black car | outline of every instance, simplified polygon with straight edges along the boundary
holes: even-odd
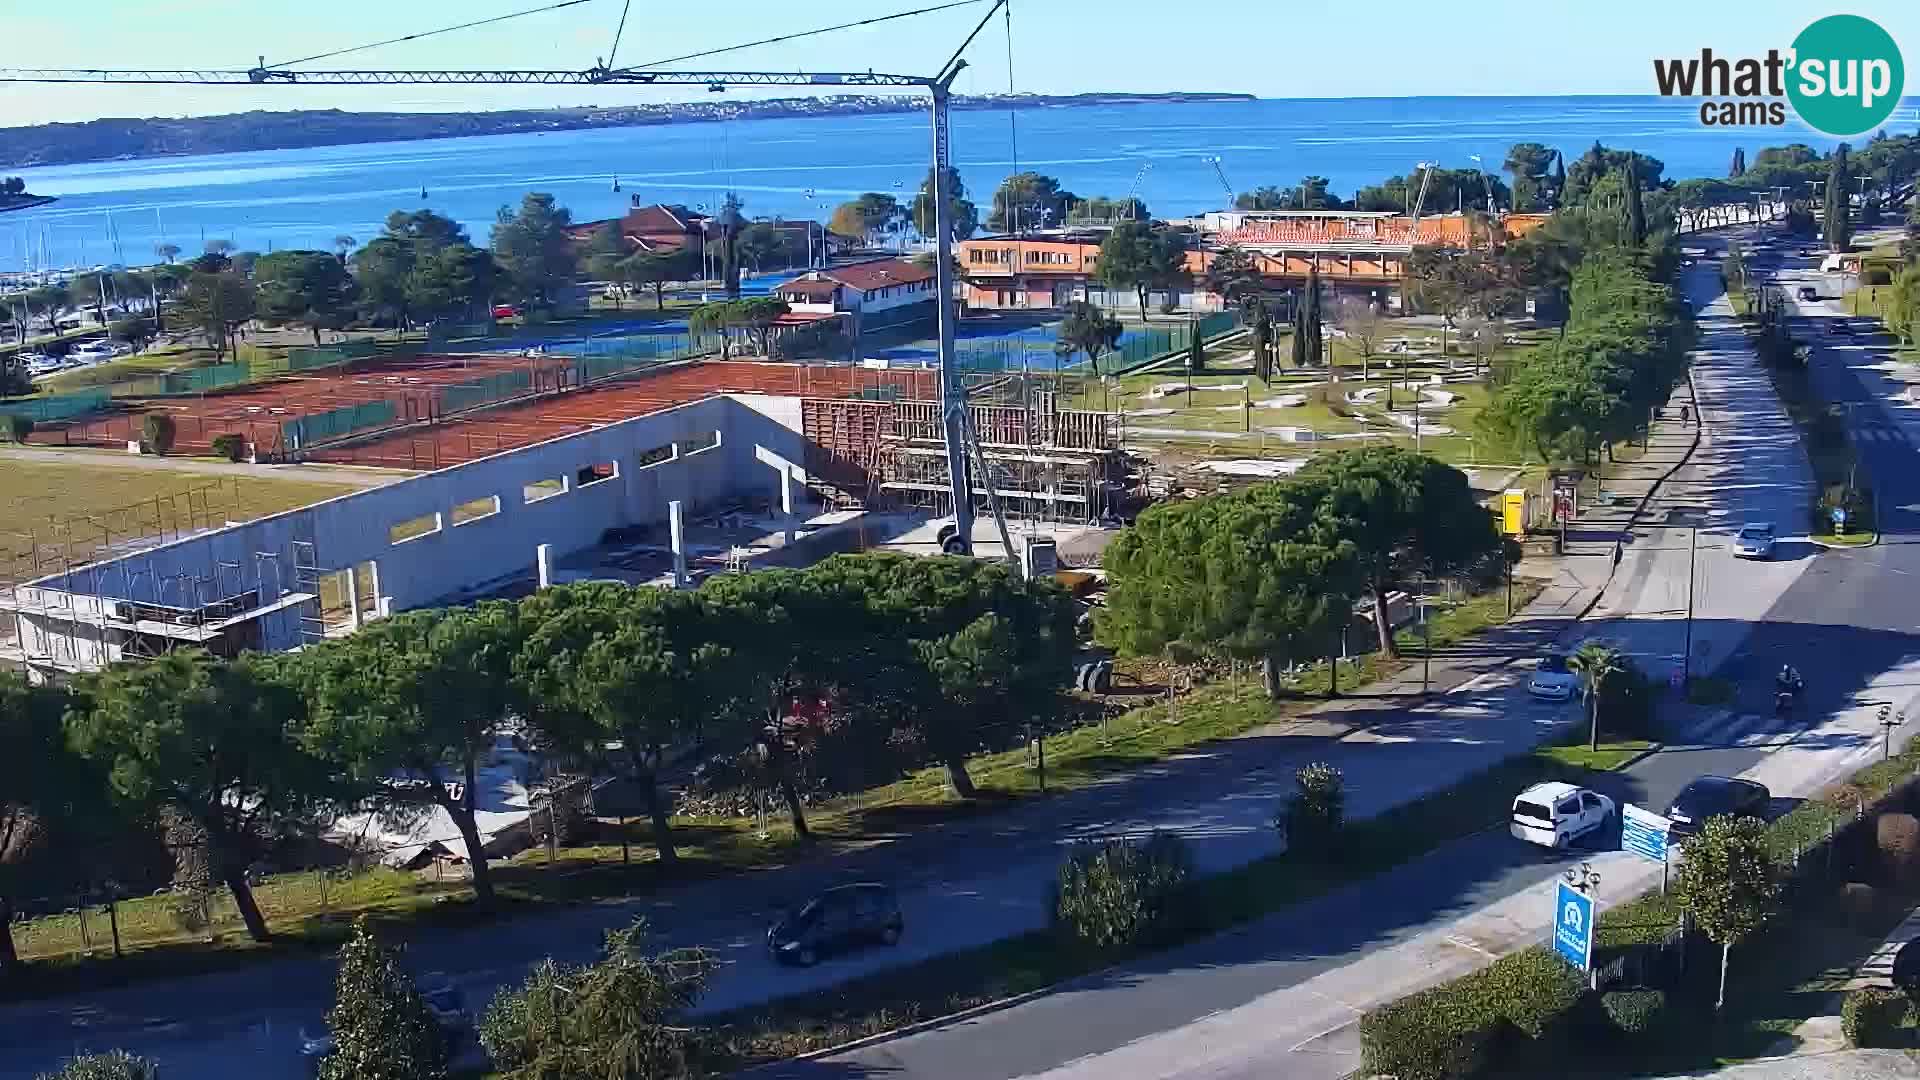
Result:
[[[1827,328],[1829,335],[1844,336],[1853,336],[1853,330],[1850,323],[1843,319],[1834,319],[1828,321]]]
[[[1818,295],[1815,289],[1809,286],[1801,286],[1796,292],[1797,300],[1808,301],[1818,300]]]
[[[1770,791],[1763,785],[1748,780],[1711,775],[1703,775],[1690,782],[1673,800],[1665,815],[1672,823],[1669,832],[1675,836],[1696,834],[1710,817],[1723,815],[1762,817],[1771,799]]]
[[[773,958],[782,963],[811,966],[824,956],[875,942],[891,946],[897,943],[905,927],[896,894],[890,886],[877,883],[862,883],[831,888],[810,900],[796,912],[777,921],[767,932],[767,947]]]

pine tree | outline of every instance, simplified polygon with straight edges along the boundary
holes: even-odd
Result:
[[[1729,178],[1738,178],[1747,171],[1744,148],[1736,148],[1733,153],[1732,160],[1729,170]]]
[[[317,1080],[439,1080],[447,1075],[449,1055],[447,1044],[433,1016],[395,952],[379,945],[363,917],[355,923],[352,934],[340,952],[335,1005],[326,1018],[334,1046],[320,1064]]]

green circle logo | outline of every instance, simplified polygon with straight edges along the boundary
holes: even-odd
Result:
[[[1832,136],[1849,136],[1866,132],[1885,122],[1901,98],[1905,76],[1900,52],[1892,37],[1874,21],[1855,15],[1833,15],[1817,20],[1802,31],[1792,43],[1793,53],[1787,81],[1788,97],[1802,120],[1814,129]]]

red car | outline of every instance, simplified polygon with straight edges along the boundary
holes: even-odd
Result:
[[[493,306],[491,314],[493,318],[498,319],[514,318],[520,316],[520,311],[516,306],[507,304]]]

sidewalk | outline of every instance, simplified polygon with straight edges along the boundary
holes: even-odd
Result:
[[[1832,1000],[1837,1004],[1844,1000],[1844,995],[1858,989],[1873,986],[1890,987],[1894,958],[1902,946],[1920,937],[1920,908],[1916,908],[1890,932],[1883,942],[1855,969],[1851,977],[1833,986]],[[1811,1016],[1793,1031],[1794,1051],[1789,1057],[1796,1058],[1847,1049],[1839,1015]]]

